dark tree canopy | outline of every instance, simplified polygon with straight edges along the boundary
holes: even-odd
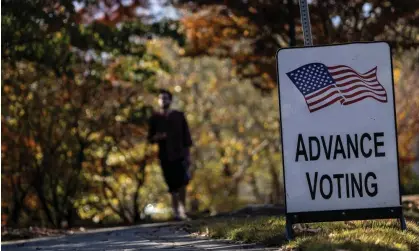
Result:
[[[275,85],[276,72],[274,58],[277,49],[291,45],[303,45],[303,37],[300,20],[298,1],[276,0],[277,1],[211,0],[189,1],[180,0],[175,2],[181,7],[187,10],[190,14],[184,16],[182,21],[185,26],[186,33],[189,43],[185,54],[194,56],[206,54],[232,58],[236,63],[242,76],[252,78],[254,84],[262,89],[272,89]],[[310,10],[313,39],[313,44],[347,43],[345,42],[384,40],[388,41],[397,49],[405,49],[419,47],[419,15],[417,11],[419,5],[419,1],[403,0],[392,1],[370,0],[313,0],[309,6]]]

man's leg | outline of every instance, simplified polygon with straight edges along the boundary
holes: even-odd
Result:
[[[181,218],[179,212],[179,196],[180,198],[179,193],[177,189],[175,189],[174,179],[175,177],[173,171],[173,165],[174,164],[169,161],[165,161],[163,165],[162,163],[162,168],[164,176],[167,186],[168,186],[171,197],[172,208],[175,219],[179,219]]]
[[[183,205],[184,206],[186,207],[186,186],[182,186],[179,190],[179,193],[180,201]]]
[[[182,177],[180,178],[182,181],[183,185],[179,188],[180,206],[180,212],[182,217],[186,219],[188,218],[186,214],[186,188],[190,178],[189,175],[189,158],[181,161],[181,169],[184,171],[181,173]]]
[[[179,206],[179,212],[181,217],[183,218],[187,218],[186,211],[186,186],[181,186],[183,187],[179,188],[179,197],[180,201]]]
[[[172,202],[172,207],[174,215],[175,218],[179,218],[180,217],[179,210],[179,196],[177,192],[171,192]]]

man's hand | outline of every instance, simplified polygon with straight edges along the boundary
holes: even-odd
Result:
[[[155,133],[157,134],[153,136],[153,141],[159,141],[165,139],[167,137],[166,133]]]
[[[191,164],[191,156],[189,148],[188,148],[186,152],[185,159],[186,162],[189,167]]]

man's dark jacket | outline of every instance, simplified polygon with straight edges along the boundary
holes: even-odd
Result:
[[[183,112],[172,110],[166,115],[156,112],[152,115],[149,121],[149,126],[148,139],[150,143],[159,143],[159,158],[165,160],[174,161],[185,158],[189,152],[188,148],[192,146],[192,139],[190,133],[189,127]],[[165,140],[157,141],[152,140],[153,136],[157,133],[166,133],[167,136]]]

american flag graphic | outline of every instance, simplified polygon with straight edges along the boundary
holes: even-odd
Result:
[[[383,103],[387,103],[387,94],[385,89],[379,82],[377,78],[377,66],[362,74],[361,74],[350,67],[345,65],[327,66],[321,63],[310,63],[296,69],[287,73],[288,76],[296,87],[301,92],[305,99],[310,112],[314,112],[338,102],[344,105],[349,105],[360,101],[367,98],[371,98]]]

